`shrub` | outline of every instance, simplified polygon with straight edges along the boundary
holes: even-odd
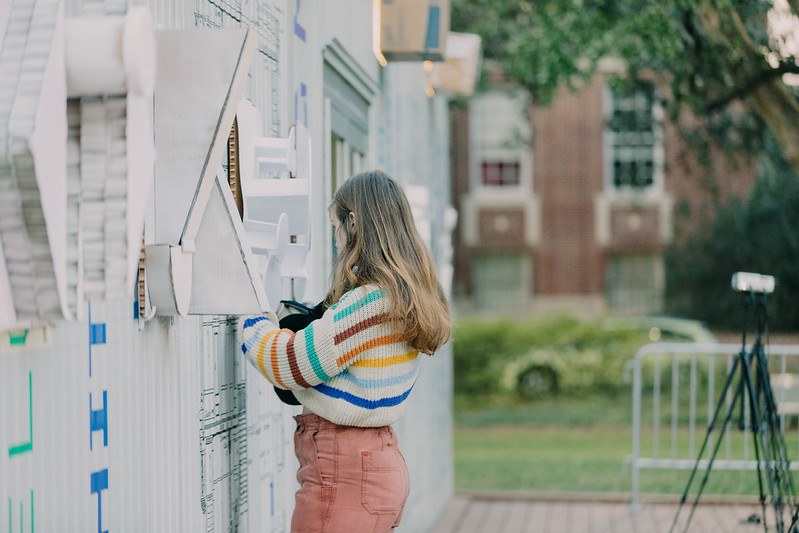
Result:
[[[524,400],[536,395],[536,386],[546,393],[574,395],[593,392],[616,393],[625,387],[624,362],[633,357],[638,348],[649,341],[645,330],[625,326],[622,322],[595,321],[583,322],[565,315],[552,318],[520,322],[506,320],[491,321],[471,319],[459,321],[455,328],[454,349],[454,372],[455,392],[461,401],[468,403],[483,402],[488,398],[496,395],[517,399],[520,392]],[[530,388],[526,394],[520,385],[526,378]],[[539,375],[530,375],[527,371],[535,369]]]

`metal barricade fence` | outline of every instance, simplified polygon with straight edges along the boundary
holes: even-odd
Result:
[[[719,401],[726,378],[741,349],[741,344],[652,343],[641,347],[632,361],[633,377],[633,414],[631,472],[631,493],[633,510],[640,506],[640,472],[644,469],[692,470],[697,463],[698,454]],[[799,416],[799,345],[767,345],[765,350],[772,387],[782,430],[788,431],[793,418]],[[740,432],[737,426],[740,415],[736,412],[729,423],[711,470],[757,470],[752,434],[749,427]],[[713,450],[712,445],[720,432],[738,383],[738,374],[725,395],[713,435],[698,466],[701,472],[706,469]],[[799,443],[799,423],[785,438],[791,471],[799,471]]]

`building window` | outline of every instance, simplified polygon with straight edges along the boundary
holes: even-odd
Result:
[[[482,185],[491,187],[518,186],[520,183],[520,166],[519,162],[510,162],[504,161],[500,162],[494,161],[482,161]]]
[[[334,41],[324,49],[323,83],[325,118],[325,136],[326,176],[329,180],[325,198],[326,205],[330,203],[337,188],[346,180],[364,170],[368,166],[369,125],[370,107],[377,94],[378,87],[366,74],[338,41]],[[325,224],[328,228],[326,270],[330,271],[336,256],[335,237],[331,225]]]
[[[658,255],[619,255],[609,257],[607,272],[607,295],[609,307],[618,314],[631,315],[644,315],[662,312],[665,280],[663,261],[662,257]]]
[[[477,311],[482,312],[488,311],[509,314],[525,313],[529,310],[531,287],[531,267],[529,258],[520,254],[506,253],[481,255],[474,256],[472,266],[474,303]]]
[[[610,91],[607,136],[609,167],[608,171],[610,185],[615,189],[645,190],[651,187],[657,182],[662,158],[662,137],[659,116],[659,110],[655,100],[655,90],[653,85],[638,83],[634,88],[622,87],[612,87]]]

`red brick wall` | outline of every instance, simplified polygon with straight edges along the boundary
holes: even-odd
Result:
[[[602,140],[602,84],[596,83],[578,92],[561,91],[549,107],[533,106],[534,150],[534,192],[539,196],[541,207],[541,239],[534,258],[534,285],[536,293],[548,295],[602,293],[604,284],[604,253],[597,243],[594,219],[594,199],[601,190],[603,177]]]
[[[611,241],[607,250],[598,244],[595,223],[595,199],[603,189],[603,79],[597,76],[593,84],[577,92],[561,90],[550,106],[532,106],[533,143],[533,190],[540,202],[540,241],[533,251],[534,292],[539,295],[602,295],[605,289],[605,269],[607,253],[657,253],[663,249],[660,213],[650,207],[641,207],[641,231],[634,232],[625,230],[625,224],[629,225],[628,213],[615,207],[611,208]],[[745,164],[736,169],[719,152],[713,155],[715,169],[711,172],[696,161],[694,147],[686,145],[676,126],[666,123],[665,128],[665,165],[664,188],[674,197],[673,233],[677,238],[694,230],[713,215],[713,203],[725,200],[730,194],[745,195],[754,181],[754,170]],[[451,110],[451,130],[452,200],[459,213],[459,227],[455,230],[454,289],[456,295],[471,294],[471,250],[463,245],[461,235],[464,213],[460,210],[461,200],[469,189],[469,133],[468,108],[454,106]],[[531,251],[515,228],[521,219],[515,213],[511,218],[514,230],[500,236],[492,234],[491,216],[503,208],[483,207],[477,217],[482,241],[474,250],[512,250],[525,254]]]

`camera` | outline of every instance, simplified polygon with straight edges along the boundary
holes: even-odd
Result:
[[[732,277],[731,283],[733,290],[740,292],[753,292],[769,294],[774,291],[776,279],[772,276],[748,272],[735,272]]]

